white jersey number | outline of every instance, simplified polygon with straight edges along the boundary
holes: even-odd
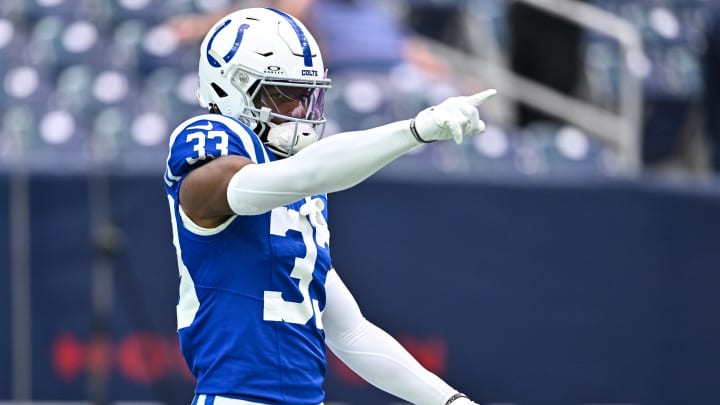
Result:
[[[213,146],[216,152],[211,154],[216,157],[220,156],[224,156],[228,154],[228,135],[225,131],[211,130],[206,133],[204,132],[196,132],[188,134],[186,138],[186,142],[193,143],[193,151],[196,152],[196,156],[192,157],[187,157],[186,161],[191,165],[201,160],[205,160],[207,157],[207,141],[210,140],[217,139]]]
[[[322,329],[321,316],[318,301],[310,298],[309,287],[312,280],[317,257],[317,246],[313,234],[313,228],[307,217],[294,210],[283,207],[272,209],[270,225],[272,235],[285,236],[290,229],[300,232],[306,247],[306,256],[296,258],[290,276],[298,281],[298,287],[304,299],[300,302],[290,302],[283,299],[281,291],[264,291],[264,321],[283,321],[298,324],[306,324],[315,313],[316,326]]]

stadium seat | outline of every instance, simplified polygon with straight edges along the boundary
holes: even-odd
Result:
[[[0,18],[5,18],[10,19],[14,21],[20,22],[23,18],[23,13],[24,9],[23,4],[24,0],[5,0],[0,3]]]
[[[195,70],[185,70],[168,67],[159,68],[144,76],[142,84],[142,102],[145,110],[160,111],[166,116],[169,122],[177,124],[194,115],[206,112],[198,106],[196,97],[197,83],[197,74]]]
[[[429,96],[432,92],[433,86],[419,78],[414,78],[409,72],[375,73],[353,73],[332,75],[332,87],[326,95],[326,114],[336,122],[342,131],[357,130],[385,124],[396,120],[407,119],[415,115],[419,111],[430,105]]]
[[[469,160],[473,174],[480,177],[490,177],[514,175],[519,173],[518,168],[516,165],[519,158],[517,154],[519,135],[517,131],[510,127],[487,123],[485,132],[465,142],[465,145],[471,156]]]
[[[690,110],[703,98],[702,68],[706,1],[702,0],[675,0],[659,3],[638,1],[594,0],[593,4],[605,10],[616,14],[630,21],[640,32],[644,48],[644,55],[634,55],[627,62],[616,44],[596,34],[588,33],[586,40],[586,69],[590,93],[605,103],[610,104],[609,100],[617,100],[619,75],[624,63],[628,63],[634,73],[642,79],[645,105],[645,115],[643,125],[643,161],[648,164],[658,163],[670,158],[677,152],[691,117]]]
[[[189,0],[105,0],[109,5],[112,20],[115,24],[123,21],[137,19],[144,20],[151,24],[157,24],[174,15],[199,12],[193,1]]]
[[[75,20],[71,21],[66,21],[60,36],[53,41],[58,56],[56,62],[58,67],[63,67],[79,63],[90,64],[105,63],[112,55],[108,54],[106,44],[106,39],[100,31],[100,27],[90,20]]]
[[[185,44],[179,43],[173,31],[161,24],[155,24],[147,27],[143,34],[142,40],[139,50],[139,71],[144,74],[148,74],[154,70],[163,67],[172,67],[182,69],[197,69],[199,56],[198,45],[194,43],[190,44]]]
[[[28,140],[32,138],[36,132],[36,118],[33,110],[30,106],[20,104],[0,109],[0,168],[6,168],[18,165],[24,164]]]
[[[466,16],[477,19],[476,23],[483,27],[489,27],[488,33],[492,35],[492,38],[500,49],[507,49],[510,42],[510,28],[508,24],[508,11],[510,0],[473,0],[464,2],[464,6],[469,12]]]
[[[0,74],[6,72],[14,66],[20,65],[24,63],[22,56],[28,40],[26,31],[23,25],[9,18],[0,17],[0,59],[3,63],[0,63]]]
[[[88,134],[85,128],[79,125],[76,119],[69,111],[49,105],[42,106],[17,105],[4,110],[3,121],[0,131],[3,138],[0,142],[12,150],[12,156],[25,166],[35,171],[50,172],[81,170],[87,167],[89,154],[87,146]]]
[[[526,149],[532,149],[534,155],[539,161],[545,175],[552,177],[585,177],[615,174],[615,169],[611,151],[594,138],[580,129],[570,126],[547,122],[538,122],[523,129],[522,138]]]
[[[101,0],[24,0],[22,3],[22,15],[27,21],[34,22],[48,16],[56,16],[61,17],[67,20],[84,19],[90,20],[99,23],[103,22],[104,11],[103,6],[105,1]]]
[[[106,63],[110,58],[105,45],[106,37],[98,25],[93,21],[80,19],[70,20],[63,16],[54,15],[41,18],[30,27],[30,35],[26,58],[34,65],[55,74],[67,67],[78,64],[89,64]]]
[[[134,19],[120,22],[112,28],[108,35],[106,46],[108,47],[108,54],[112,56],[113,63],[112,67],[125,70],[130,74],[138,75],[140,64],[142,43],[147,25],[145,21]]]
[[[41,71],[32,66],[26,65],[17,65],[11,67],[3,73],[0,92],[3,98],[8,105],[26,104],[31,106],[36,105],[42,105],[48,100],[49,96],[52,92],[52,83],[48,76]]]

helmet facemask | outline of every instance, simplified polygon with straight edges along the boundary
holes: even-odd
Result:
[[[255,121],[255,129],[267,146],[277,155],[285,157],[290,156],[323,137],[326,121],[323,113],[324,107],[324,96],[329,85],[325,84],[278,81],[263,79],[251,88],[250,98],[252,103],[246,107],[243,115],[247,120]]]

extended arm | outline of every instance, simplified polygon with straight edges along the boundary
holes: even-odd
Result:
[[[365,319],[352,295],[333,269],[327,276],[326,285],[327,300],[323,318],[327,345],[343,362],[364,379],[378,388],[414,404],[423,405],[467,405],[475,403],[460,394],[440,378],[426,369],[419,363],[390,335]]]
[[[411,135],[408,121],[402,121],[364,131],[339,134],[320,141],[305,148],[292,157],[261,165],[249,165],[237,172],[229,182],[227,197],[231,208],[236,214],[247,215],[258,214],[297,200],[309,195],[333,192],[351,187],[370,176],[378,170],[419,144]]]
[[[306,196],[336,191],[350,187],[371,175],[390,162],[408,151],[419,143],[410,134],[408,122],[398,122],[364,131],[338,134],[311,145],[291,157],[264,164],[255,164],[247,158],[232,156],[221,157],[191,172],[183,183],[181,190],[181,204],[186,214],[199,225],[209,227],[217,225],[233,214],[248,215],[259,214],[298,200]]]
[[[309,195],[333,192],[349,188],[370,176],[420,143],[450,139],[460,143],[464,137],[481,133],[484,129],[484,124],[479,118],[477,106],[495,94],[495,90],[488,90],[473,96],[451,98],[438,105],[421,111],[414,120],[401,121],[362,131],[344,133],[323,139],[303,149],[291,157],[264,164],[254,164],[248,159],[235,156],[221,157],[191,172],[183,183],[181,190],[181,204],[186,214],[201,226],[215,226],[231,215],[257,215],[298,200]]]
[[[263,165],[247,166],[234,175],[229,184],[227,194],[230,208],[237,214],[246,215],[258,214],[294,201],[309,195],[338,191],[354,186],[394,160],[406,153],[420,142],[453,139],[459,144],[465,136],[481,133],[484,129],[484,124],[479,118],[477,106],[489,97],[495,94],[495,90],[489,90],[473,96],[451,98],[437,106],[423,111],[413,121],[402,121],[367,130],[336,135],[311,145],[289,158]]]

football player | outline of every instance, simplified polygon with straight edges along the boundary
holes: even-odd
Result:
[[[200,48],[198,100],[210,113],[187,119],[171,133],[165,178],[180,276],[177,310],[178,332],[182,352],[197,381],[193,404],[272,404],[317,405],[324,401],[323,383],[326,370],[325,345],[370,384],[412,403],[434,405],[465,405],[475,403],[422,366],[392,337],[365,319],[353,297],[331,265],[326,194],[351,187],[421,143],[452,139],[457,141],[485,130],[476,106],[496,92],[492,89],[470,97],[455,97],[419,113],[414,119],[322,139],[325,122],[323,111],[324,94],[330,86],[316,41],[301,22],[280,10],[265,8],[239,10],[221,19],[207,34]]]

